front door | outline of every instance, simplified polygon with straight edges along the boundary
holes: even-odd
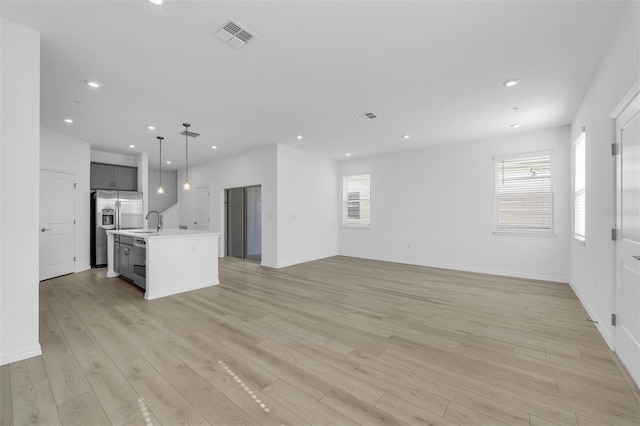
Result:
[[[616,242],[616,317],[615,352],[640,388],[640,215],[640,98],[637,93],[635,97],[616,120],[616,141],[619,151],[617,162],[617,229],[620,235]]]
[[[208,231],[210,230],[210,192],[209,187],[201,187],[196,189],[196,205],[195,211],[196,215],[195,220],[195,230]]]
[[[74,272],[75,232],[75,176],[68,174],[44,170],[40,171],[40,236],[39,259],[39,271],[40,281]]]

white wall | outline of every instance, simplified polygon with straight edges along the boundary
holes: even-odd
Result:
[[[336,255],[337,251],[337,219],[335,215],[337,207],[337,163],[333,160],[320,157],[286,145],[278,145],[277,170],[278,200],[277,209],[278,213],[277,228],[278,268]]]
[[[227,157],[189,168],[189,178],[193,191],[183,191],[182,186],[185,174],[183,169],[178,172],[178,202],[180,206],[180,225],[186,225],[190,229],[194,229],[195,208],[195,188],[209,186],[211,195],[211,231],[221,233],[220,244],[220,255],[224,257],[224,189],[256,185],[261,185],[262,199],[262,266],[277,267],[277,175],[276,171],[277,157],[277,145],[272,145],[233,156]]]
[[[148,205],[149,211],[155,210],[161,213],[173,205],[177,203],[177,171],[162,171],[162,183],[164,190],[164,195],[157,195],[157,189],[159,185],[159,172],[156,170],[149,170],[148,179]],[[152,229],[157,226],[157,219],[155,215],[152,215],[148,221],[148,226]]]
[[[135,156],[94,150],[91,150],[91,162],[98,162],[102,163],[111,164],[121,165],[135,167],[136,165],[136,160]]]
[[[611,229],[615,227],[615,215],[608,213],[615,210],[615,182],[613,162],[610,152],[614,124],[610,116],[613,110],[637,81],[640,75],[640,64],[639,3],[631,2],[618,27],[618,31],[611,41],[603,60],[572,123],[570,145],[578,136],[582,127],[586,127],[586,200],[586,241],[584,245],[573,240],[570,245],[570,282],[594,321],[598,321],[597,326],[608,344],[613,346],[609,316],[615,312],[615,243],[610,239]]]
[[[37,262],[39,245],[39,140],[40,126],[39,122],[40,98],[40,36],[38,32],[2,18],[0,25],[1,42],[0,51],[0,89],[1,97],[0,120],[1,124],[0,137],[0,356],[0,365],[39,355],[41,351],[38,338],[39,332],[39,285],[38,268],[32,266]]]
[[[76,188],[75,213],[76,222],[75,233],[75,272],[83,271],[90,268],[90,144],[46,128],[40,127],[40,168],[53,171],[67,173],[75,175]]]
[[[558,281],[568,281],[569,151],[567,141],[569,137],[568,126],[542,131],[522,134],[516,130],[510,138],[476,141],[358,159],[343,160],[339,163],[338,196],[340,201],[337,215],[342,221],[342,178],[346,175],[371,173],[372,228],[348,228],[339,226],[338,235],[339,254],[343,255],[454,269]],[[555,151],[553,167],[555,237],[498,236],[493,234],[495,222],[495,176],[493,156],[537,151],[550,150]]]

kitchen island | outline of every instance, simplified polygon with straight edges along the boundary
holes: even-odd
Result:
[[[108,262],[107,277],[116,277],[120,275],[120,260],[128,257],[130,248],[135,250],[139,259],[135,268],[136,279],[131,281],[145,290],[144,298],[149,300],[219,284],[218,275],[218,245],[219,233],[177,229],[163,229],[158,232],[143,230],[107,230],[107,246]],[[124,255],[125,245],[120,243],[120,239],[130,241],[136,241],[135,247],[127,245],[127,257],[115,255],[115,251],[122,248]]]

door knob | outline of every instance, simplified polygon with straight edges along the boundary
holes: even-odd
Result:
[[[41,232],[45,232],[53,229],[49,228],[44,228],[44,227],[40,229]]]

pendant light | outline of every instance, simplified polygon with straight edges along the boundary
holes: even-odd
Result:
[[[182,123],[185,128],[185,146],[186,150],[185,159],[186,157],[185,166],[185,180],[183,185],[183,189],[187,191],[191,190],[191,186],[188,177],[188,129],[191,125],[188,123]]]
[[[162,185],[162,142],[164,138],[164,137],[160,136],[156,136],[159,141],[159,186],[157,190],[157,194],[160,195],[164,195],[164,189]]]

